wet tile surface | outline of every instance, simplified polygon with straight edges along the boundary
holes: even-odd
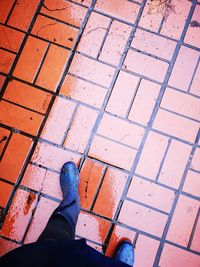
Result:
[[[0,255],[24,244],[36,241],[53,211],[58,205],[62,198],[59,182],[59,173],[64,162],[73,160],[80,170],[80,183],[79,190],[82,210],[77,225],[77,238],[85,237],[89,245],[109,256],[113,255],[117,242],[124,238],[130,240],[135,246],[135,267],[183,267],[198,267],[200,263],[200,134],[200,59],[200,41],[199,37],[200,13],[200,3],[196,1],[173,0],[169,1],[83,0],[43,0],[25,1],[2,0],[0,12],[0,159],[0,214],[2,225],[0,232]]]

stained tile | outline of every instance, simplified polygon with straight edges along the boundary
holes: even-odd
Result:
[[[42,232],[47,223],[49,218],[53,212],[54,210],[58,205],[58,203],[48,199],[42,197],[40,200],[36,210],[34,214],[33,219],[25,238],[25,244],[31,243],[37,241],[38,238]]]
[[[15,183],[16,182],[21,171],[25,163],[25,161],[29,153],[30,149],[32,145],[32,139],[29,138],[25,136],[18,134],[13,134],[6,150],[2,160],[1,159],[0,169],[1,177],[7,180]]]
[[[109,167],[107,170],[105,175],[103,179],[103,182],[99,191],[97,200],[96,201],[93,209],[95,213],[97,213],[106,217],[111,218],[115,215],[116,210],[124,189],[126,182],[127,178],[127,174],[120,171],[121,170],[114,169]]]
[[[36,195],[32,193],[25,191],[19,189],[15,195],[13,201],[9,210],[2,228],[0,231],[0,234],[8,238],[15,240],[19,242],[22,240],[24,234],[27,227],[32,214],[33,209],[35,208],[36,202]]]
[[[77,223],[76,234],[85,238],[87,238],[93,241],[95,241],[101,244],[105,241],[106,236],[108,233],[108,231],[110,224],[109,222],[101,218],[85,212],[81,212]]]
[[[23,106],[31,109],[38,112],[45,114],[49,105],[52,96],[48,93],[31,86],[21,82],[14,80],[13,80],[9,82],[7,87],[3,96],[3,98],[12,102]]]
[[[86,158],[82,167],[80,174],[80,179],[79,192],[80,196],[81,206],[86,209],[90,209],[92,204],[94,200],[95,194],[96,194],[98,189],[98,184],[99,186],[102,177],[105,170],[105,165],[97,161],[92,160],[88,158]]]
[[[45,0],[42,7],[41,12],[42,13],[52,17],[68,23],[78,27],[80,27],[86,14],[87,9],[85,8],[70,2],[67,2],[63,0],[60,1],[56,0]]]
[[[106,255],[110,257],[112,257],[113,256],[116,249],[120,241],[121,242],[123,240],[128,240],[132,242],[132,244],[136,233],[133,231],[124,227],[117,225],[115,225],[111,236],[110,239],[109,244],[106,251]]]

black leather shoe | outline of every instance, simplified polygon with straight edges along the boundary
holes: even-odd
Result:
[[[79,171],[74,162],[66,162],[63,166],[61,170],[60,177],[60,184],[63,196],[63,199],[60,204],[53,213],[51,217],[58,215],[62,216],[69,223],[73,229],[74,233],[80,210],[80,203],[78,190],[79,180]]]
[[[127,264],[128,265],[133,266],[134,264],[134,249],[132,244],[128,241],[122,241],[118,246],[114,254],[114,259],[122,262]]]

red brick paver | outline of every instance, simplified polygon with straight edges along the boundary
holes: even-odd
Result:
[[[200,51],[199,27],[200,23],[200,5],[199,1],[171,0],[152,0],[120,1],[108,0],[32,0],[2,0],[0,6],[0,189],[0,220],[2,224],[0,231],[0,255],[24,244],[36,241],[53,211],[62,199],[62,194],[59,182],[59,173],[64,162],[74,160],[80,171],[80,190],[81,210],[77,227],[77,238],[85,237],[89,245],[111,257],[119,240],[128,238],[135,246],[135,267],[200,267],[200,219],[199,215],[200,193],[200,65],[199,61]]]

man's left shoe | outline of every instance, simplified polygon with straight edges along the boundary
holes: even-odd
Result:
[[[114,254],[114,259],[122,262],[127,264],[128,265],[133,266],[134,264],[134,250],[133,246],[130,241],[124,241],[120,243],[119,244]]]
[[[51,217],[58,215],[62,216],[72,227],[75,232],[75,228],[78,218],[78,216],[80,212],[80,203],[78,190],[79,180],[79,171],[74,162],[66,162],[63,166],[61,170],[60,177],[60,185],[62,190],[63,198],[63,199],[58,207],[53,213]]]

